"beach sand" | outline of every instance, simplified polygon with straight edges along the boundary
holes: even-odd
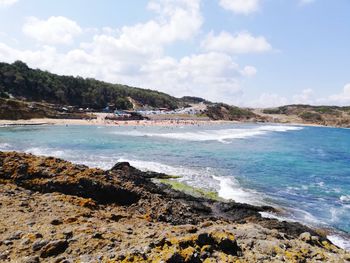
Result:
[[[195,118],[191,119],[186,119],[182,120],[178,119],[162,119],[140,120],[131,120],[123,121],[107,120],[106,117],[109,114],[101,113],[93,113],[98,118],[94,119],[54,119],[46,118],[23,120],[0,120],[0,126],[14,126],[49,125],[94,125],[101,126],[99,125],[108,126],[172,126],[195,125],[207,125],[229,123],[239,123],[234,121],[218,121],[198,119]]]

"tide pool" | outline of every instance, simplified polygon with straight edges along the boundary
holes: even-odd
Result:
[[[133,165],[143,170],[151,170],[181,176],[179,180],[193,186],[215,191],[224,198],[246,203],[272,205],[283,209],[280,215],[263,215],[272,217],[278,216],[288,220],[298,221],[314,226],[333,229],[332,239],[343,246],[349,248],[348,235],[350,231],[350,130],[346,129],[273,125],[231,124],[225,125],[170,127],[114,127],[80,126],[0,127],[0,150],[5,151],[14,150],[36,154],[53,156],[94,167],[109,169],[118,161],[128,161]]]

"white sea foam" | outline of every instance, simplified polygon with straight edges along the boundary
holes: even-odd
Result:
[[[242,188],[234,177],[216,175],[216,172],[209,168],[201,169],[195,169],[186,167],[165,165],[157,162],[152,162],[136,160],[131,160],[122,158],[117,161],[127,161],[133,166],[144,171],[152,171],[169,174],[169,175],[182,176],[178,180],[188,185],[212,191],[216,191],[221,198],[238,202],[253,204],[258,205],[267,204],[262,201],[262,197],[258,193]]]
[[[344,204],[350,203],[350,195],[343,195],[339,198],[342,203],[346,203]]]
[[[227,200],[233,200],[237,202],[243,203],[247,203],[255,205],[260,205],[267,204],[262,201],[261,195],[260,197],[258,193],[256,193],[242,188],[239,183],[234,177],[222,176],[214,176],[212,177],[220,182],[218,193],[219,197],[220,197]]]
[[[59,158],[62,158],[67,157],[67,151],[50,149],[50,148],[33,147],[24,151],[24,152],[29,153],[36,155],[43,156],[51,156]]]
[[[12,146],[8,143],[0,143],[0,150],[1,150],[5,151],[11,149]]]
[[[334,244],[339,247],[344,249],[348,251],[350,251],[350,239],[342,236],[341,235],[337,235],[333,234],[335,235],[330,235],[326,237]]]
[[[193,132],[183,132],[161,133],[154,133],[136,130],[132,131],[119,132],[114,132],[114,134],[120,135],[142,137],[156,137],[172,139],[194,141],[218,141],[224,143],[228,143],[234,139],[243,139],[256,136],[267,134],[273,132],[280,132],[295,131],[303,129],[302,127],[290,126],[284,126],[278,125],[280,126],[258,126],[260,127],[241,129],[243,128],[229,129],[205,130]]]
[[[295,222],[297,222],[297,220],[292,219],[292,218],[279,215],[273,214],[275,213],[267,212],[258,212],[262,215],[261,216],[265,218],[276,219],[280,221]]]

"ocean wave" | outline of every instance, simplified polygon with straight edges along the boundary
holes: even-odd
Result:
[[[12,145],[8,143],[0,143],[0,150],[6,151],[7,150],[11,149],[12,147]]]
[[[133,160],[122,158],[117,161],[127,161],[133,166],[144,171],[152,171],[182,177],[176,180],[191,186],[217,192],[219,197],[228,200],[256,205],[264,205],[266,204],[258,193],[242,188],[239,183],[234,177],[217,175],[216,172],[209,168],[200,169],[200,168],[195,169],[181,166],[172,166],[156,162]]]
[[[350,195],[343,195],[339,198],[341,202],[346,204],[350,203]]]
[[[25,150],[24,151],[25,153],[29,153],[40,156],[52,156],[58,158],[67,158],[68,156],[67,151],[54,149],[50,148],[37,147],[33,147]]]
[[[218,192],[219,197],[220,197],[227,200],[233,200],[237,202],[244,203],[246,203],[254,205],[266,205],[267,203],[263,201],[263,198],[257,193],[251,190],[245,189],[241,187],[239,183],[234,177],[230,176],[231,177],[225,176],[214,176],[212,177],[220,182]]]
[[[326,237],[332,242],[332,243],[341,248],[345,250],[350,251],[350,238],[348,237],[344,237],[343,235],[339,234],[333,234]]]
[[[243,129],[242,128],[230,129],[206,130],[194,132],[183,132],[161,133],[154,133],[134,130],[134,131],[117,132],[113,132],[114,134],[127,136],[146,137],[156,137],[172,139],[194,141],[218,141],[224,143],[228,143],[234,139],[243,139],[257,136],[267,134],[273,132],[282,132],[302,130],[302,127],[290,126],[283,126],[280,125],[276,126],[261,126],[253,128]]]
[[[276,213],[268,212],[259,212],[262,217],[265,218],[276,219],[280,221],[295,222],[297,222],[297,220],[292,219],[292,218],[280,215],[274,214]]]

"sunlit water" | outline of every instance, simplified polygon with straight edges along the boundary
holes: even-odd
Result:
[[[256,204],[267,204],[282,208],[284,212],[280,217],[319,227],[331,228],[335,231],[331,239],[341,246],[349,248],[348,235],[350,231],[350,130],[330,128],[263,125],[215,125],[213,126],[159,127],[113,127],[79,126],[0,127],[0,150],[13,150],[29,152],[34,154],[54,156],[93,167],[110,168],[118,161],[128,161],[133,165],[144,170],[152,170],[182,176],[180,180],[191,185],[217,191],[221,197],[241,202]]]

